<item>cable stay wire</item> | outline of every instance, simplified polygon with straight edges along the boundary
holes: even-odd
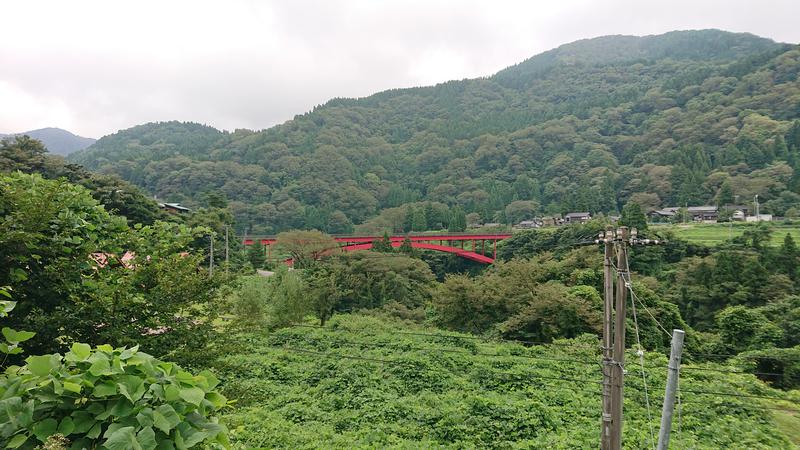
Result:
[[[384,343],[357,341],[341,339],[337,338],[336,340],[331,340],[326,343],[331,344],[337,344],[354,345],[375,348],[390,348],[405,349],[436,354],[439,353],[451,353],[475,356],[506,358],[523,358],[531,360],[536,360],[558,362],[567,362],[588,365],[599,365],[600,361],[594,361],[578,359],[528,355],[510,355],[492,353],[474,352],[467,350],[436,348],[428,348],[408,345],[403,343]],[[304,336],[303,339],[313,339],[317,342],[324,342],[324,340],[314,336]]]
[[[673,336],[661,323],[650,310],[644,302],[638,297],[633,289],[632,282],[630,276],[630,269],[627,272],[627,279],[625,274],[623,271],[623,279],[625,279],[626,287],[630,293],[633,299],[640,304],[641,308],[645,310],[645,311],[661,330],[669,337]],[[612,268],[619,273],[619,271],[615,264],[612,263]],[[628,265],[627,254],[626,256],[626,265]]]
[[[637,350],[641,371],[647,415],[647,419],[649,430],[649,443],[651,448],[655,448],[655,440],[652,421],[652,417],[644,362],[644,351],[640,339],[640,334],[635,302],[632,296],[631,301],[632,313],[634,320]],[[625,283],[629,290],[632,290],[630,281],[626,281]],[[628,264],[627,259],[627,252],[626,255],[626,265]],[[630,275],[628,272],[628,279],[630,280]],[[622,273],[623,279],[626,276]]]

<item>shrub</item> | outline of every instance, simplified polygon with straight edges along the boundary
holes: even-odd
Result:
[[[122,449],[187,448],[199,444],[228,448],[227,429],[210,416],[227,405],[227,399],[214,390],[219,381],[209,372],[192,375],[172,363],[164,362],[138,351],[138,347],[115,349],[107,345],[100,345],[93,350],[89,345],[77,343],[64,356],[57,354],[27,357],[25,366],[11,366],[0,379],[0,443],[7,448],[32,448],[37,442],[46,443],[49,437],[57,433],[72,441],[72,448],[95,448],[101,445],[111,450]]]

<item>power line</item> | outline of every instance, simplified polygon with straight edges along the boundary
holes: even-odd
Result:
[[[682,366],[681,371],[689,370],[690,371],[707,371],[723,373],[738,374],[752,375],[771,376],[784,376],[785,374],[778,373],[764,372],[753,372],[713,368],[693,366]]]
[[[718,354],[700,353],[696,353],[691,356],[702,356],[711,357],[730,358],[737,357],[749,359],[763,359],[767,360],[788,361],[800,361],[800,356],[796,357],[792,356],[786,356],[782,357],[778,356],[762,355],[753,355],[731,354]]]
[[[797,403],[796,401],[789,399],[780,397],[749,394],[733,393],[714,391],[702,391],[680,389],[679,391],[695,394],[702,395],[714,395],[735,397],[744,398],[755,398],[769,400],[775,400],[786,401],[792,403]]]
[[[748,410],[775,411],[798,413],[800,413],[800,409],[796,409],[785,407],[755,406],[748,404],[726,403],[710,403],[706,401],[696,401],[688,400],[683,403],[690,404],[702,404],[705,409],[711,406],[717,406],[733,408],[740,408]]]

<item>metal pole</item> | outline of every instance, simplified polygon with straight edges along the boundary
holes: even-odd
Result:
[[[209,275],[212,276],[213,274],[214,252],[214,238],[213,233],[210,237],[210,248],[209,269]]]
[[[612,419],[611,450],[618,450],[622,449],[622,427],[624,392],[625,331],[626,327],[626,304],[627,296],[626,279],[628,270],[627,263],[627,252],[628,228],[623,226],[618,229],[616,238],[617,250],[617,282],[615,312],[613,363],[613,380],[611,394],[611,413]]]
[[[225,269],[226,273],[228,272],[229,262],[229,228],[227,224],[225,227],[225,265],[226,265]]]
[[[602,344],[603,356],[603,382],[602,386],[603,396],[602,400],[601,445],[601,450],[610,450],[611,426],[611,375],[613,355],[612,350],[612,329],[613,291],[612,265],[613,251],[613,240],[614,234],[613,229],[609,225],[603,235],[604,243],[604,315]]]
[[[668,450],[674,406],[679,376],[679,370],[684,338],[684,330],[674,329],[672,337],[670,358],[668,368],[668,376],[663,405],[657,450]]]

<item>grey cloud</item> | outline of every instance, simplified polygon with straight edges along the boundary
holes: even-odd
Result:
[[[135,124],[157,120],[191,120],[229,129],[242,127],[260,129],[285,121],[331,98],[364,96],[381,90],[491,74],[542,51],[578,39],[610,34],[655,34],[675,29],[714,28],[749,32],[786,42],[800,42],[800,30],[791,22],[799,10],[795,0],[753,1],[636,1],[632,0],[535,2],[525,1],[324,1],[136,2],[126,3],[95,1],[81,2],[42,1],[5,3],[8,13],[25,19],[0,26],[0,133],[57,125],[88,136],[98,137]],[[42,23],[32,31],[30,21]]]

